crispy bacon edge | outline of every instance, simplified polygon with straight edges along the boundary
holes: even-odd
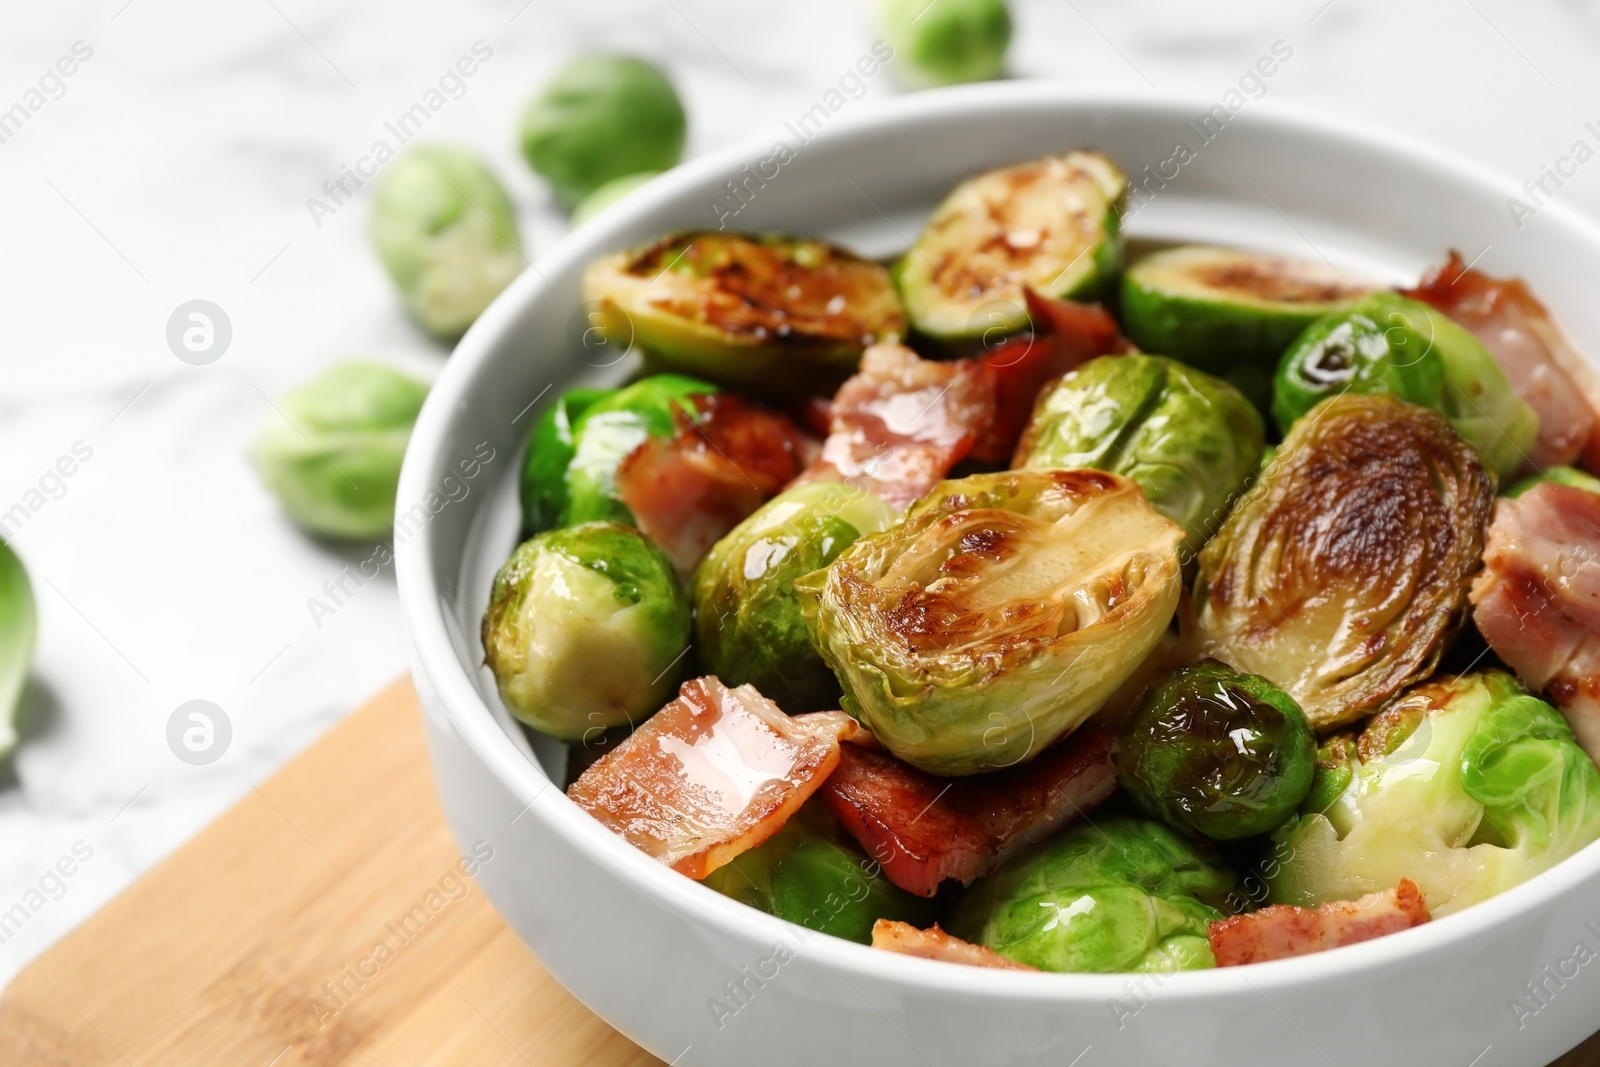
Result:
[[[871,948],[924,959],[996,969],[1037,972],[1037,968],[1011,960],[984,946],[974,944],[952,936],[935,924],[926,931],[896,920],[878,919],[873,925]]]
[[[1432,919],[1420,889],[1410,879],[1402,879],[1396,888],[1368,894],[1355,901],[1333,901],[1314,908],[1279,905],[1209,923],[1208,939],[1219,968],[1302,956],[1381,937],[1426,923]]]

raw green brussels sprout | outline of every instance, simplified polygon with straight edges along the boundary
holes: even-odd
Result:
[[[1383,393],[1444,413],[1460,435],[1479,449],[1491,467],[1504,477],[1523,467],[1539,429],[1538,415],[1517,394],[1494,358],[1470,332],[1426,304],[1387,292],[1375,293],[1347,309],[1331,313],[1314,322],[1282,357],[1275,385],[1274,416],[1283,432],[1322,399],[1342,392]]]
[[[1240,671],[1263,676],[1289,693],[1320,732],[1368,716],[1432,673],[1467,615],[1470,580],[1480,565],[1486,527],[1494,502],[1495,475],[1440,414],[1388,396],[1350,393],[1324,400],[1310,415],[1296,423],[1274,457],[1200,554],[1195,596],[1199,649]]]
[[[761,393],[802,392],[828,394],[854,372],[865,347],[898,339],[905,330],[905,317],[887,269],[834,244],[814,239],[701,231],[669,235],[648,246],[608,256],[589,264],[582,279],[585,298],[596,302],[606,338],[621,347],[635,342],[649,367],[701,376],[723,385]]]
[[[1093,299],[1112,291],[1121,268],[1123,247],[1119,218],[1126,196],[1127,178],[1110,160],[1096,151],[1075,151],[981,174],[958,185],[935,210],[913,245],[896,267],[896,279],[910,324],[922,335],[958,349],[977,346],[1001,333],[1022,331],[1029,325],[1024,286],[1051,298]]]
[[[393,163],[378,185],[370,226],[371,239],[410,312],[426,331],[446,340],[459,337],[499,293],[519,274],[525,262],[514,210],[501,184],[477,158],[462,149],[438,146],[420,147]]]
[[[572,212],[571,221],[574,226],[584,223],[659,175],[659,170],[626,175],[610,180],[586,196]]]
[[[1012,465],[1020,467],[1088,467],[1121,473],[1139,485],[1155,510],[1184,527],[1187,559],[1221,526],[1233,502],[1259,468],[1265,433],[1262,418],[1250,401],[1229,383],[1164,357],[1143,355],[1102,356],[1069,373],[1041,393]]]
[[[520,499],[523,517],[522,533],[524,538],[560,525],[567,506],[567,471],[576,453],[574,427],[587,409],[612,394],[614,390],[579,388],[566,391],[543,413],[527,446],[520,484]]]
[[[1215,967],[1207,936],[1207,924],[1225,917],[1220,908],[1235,882],[1235,875],[1165,826],[1144,820],[1119,819],[1078,826],[1013,858],[974,885],[961,900],[951,921],[951,932],[1011,959],[1050,972],[1163,972]]]
[[[677,665],[689,642],[690,608],[671,564],[659,548],[633,527],[610,522],[592,522],[545,532],[521,544],[496,576],[481,632],[486,658],[504,703],[521,722],[563,740],[595,740],[611,727],[634,726],[663,706],[677,688]]]
[[[13,751],[18,739],[16,720],[22,692],[25,685],[36,634],[36,610],[28,575],[20,560],[6,541],[0,538],[0,762]]]
[[[706,382],[677,375],[654,375],[590,401],[576,417],[570,412],[570,444],[561,441],[560,414],[550,415],[552,446],[547,460],[540,455],[542,423],[524,469],[522,489],[525,510],[530,500],[538,504],[538,520],[548,527],[602,520],[633,523],[633,514],[617,496],[615,478],[621,462],[646,439],[675,433],[679,413],[692,417],[697,411],[692,398],[717,392],[716,387]],[[533,519],[533,512],[524,510],[525,521]]]
[[[574,60],[556,74],[530,104],[522,120],[521,147],[532,169],[547,179],[569,207],[612,180],[630,175],[668,170],[679,162],[686,135],[686,116],[673,85],[656,66],[626,55],[590,54]]]
[[[843,707],[865,724],[891,753],[921,769],[939,775],[969,775],[1025,762],[1080,725],[1114,694],[1165,634],[1180,595],[1179,528],[1152,510],[1135,483],[1111,473],[1087,470],[1026,470],[977,475],[940,483],[884,532],[861,538],[829,566],[795,582],[812,642],[844,688]]]
[[[1514,498],[1519,496],[1540,484],[1551,483],[1580,489],[1600,494],[1600,479],[1581,470],[1568,466],[1553,466],[1520,480],[1505,491],[1503,495]]]
[[[1411,878],[1422,890],[1434,916],[1461,910],[1542,872],[1600,837],[1600,770],[1578,744],[1563,717],[1500,670],[1486,672],[1439,680],[1417,687],[1367,725],[1350,760],[1351,781],[1321,813],[1307,813],[1275,834],[1277,865],[1268,882],[1274,902],[1302,905],[1352,899]]]
[[[1371,290],[1351,283],[1331,267],[1315,261],[1212,246],[1189,245],[1168,249],[1143,257],[1128,269],[1122,284],[1121,317],[1128,336],[1144,351],[1163,353],[1231,381],[1261,406],[1270,405],[1271,380],[1283,353],[1316,318],[1350,304]]]
[[[913,84],[942,85],[989,80],[1001,77],[1013,27],[1006,0],[897,0],[883,0],[881,7],[885,31],[896,56],[909,65],[912,75],[907,80]]]
[[[705,877],[705,884],[729,897],[790,922],[862,944],[870,944],[873,925],[878,918],[902,921],[924,928],[934,921],[933,903],[896,887],[883,874],[880,865],[861,852],[845,835],[825,808],[814,801],[788,820],[778,833],[758,847],[743,853]]]
[[[730,686],[749,683],[790,713],[837,707],[838,683],[810,643],[793,580],[827,565],[862,535],[881,531],[893,521],[896,511],[868,491],[821,480],[798,486],[777,496],[738,525],[714,547],[698,567],[691,588],[696,615],[696,647],[703,668]]]
[[[261,478],[296,523],[315,534],[344,539],[378,538],[387,534],[393,524],[400,467],[411,432],[429,387],[392,369],[372,363],[354,362],[335,366],[285,397],[254,446],[253,459]]]
[[[1173,826],[1220,840],[1242,839],[1271,831],[1296,811],[1311,787],[1316,767],[1317,744],[1312,729],[1295,701],[1265,678],[1241,674],[1214,660],[1208,660],[1178,671],[1147,693],[1119,733],[1116,759],[1119,782],[1141,808]]]

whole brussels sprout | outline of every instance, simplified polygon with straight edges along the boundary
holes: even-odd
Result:
[[[604,389],[576,388],[564,393],[544,411],[530,439],[525,453],[520,484],[520,500],[523,516],[522,533],[524,538],[560,525],[568,503],[566,473],[576,452],[574,427],[586,410],[615,391]]]
[[[521,722],[563,740],[597,739],[608,728],[636,724],[662,707],[677,687],[677,666],[689,642],[690,616],[688,603],[671,564],[659,548],[632,527],[606,522],[591,522],[543,533],[521,544],[496,576],[481,632],[485,656],[506,706]]]
[[[1119,782],[1141,808],[1173,826],[1220,840],[1242,839],[1273,830],[1296,811],[1311,786],[1316,767],[1316,739],[1304,715],[1294,700],[1263,677],[1240,674],[1213,659],[1179,670],[1147,693],[1120,731],[1116,758]]]
[[[1518,497],[1540,484],[1550,483],[1572,487],[1595,493],[1600,493],[1600,479],[1584,471],[1568,466],[1552,466],[1520,480],[1504,491],[1503,495],[1514,498]]]
[[[25,686],[36,635],[36,610],[29,577],[19,558],[4,539],[0,539],[0,761],[4,760],[14,748],[19,738],[16,721],[21,695]]]
[[[378,185],[370,225],[371,239],[408,309],[424,329],[444,340],[458,338],[499,293],[519,274],[525,262],[514,210],[501,184],[481,162],[463,149],[431,145],[417,149],[393,163]]]
[[[935,775],[969,775],[1025,762],[1080,725],[1113,695],[1164,635],[1180,596],[1179,528],[1153,511],[1136,485],[1115,474],[1085,470],[1023,470],[979,475],[940,483],[885,532],[861,538],[827,567],[795,582],[811,639],[844,688],[843,704],[897,757]]]
[[[411,432],[429,387],[392,369],[372,363],[354,362],[334,366],[284,398],[253,448],[253,459],[260,477],[295,522],[310,532],[334,538],[363,539],[385,536],[393,524],[400,467]]]
[[[1322,399],[1341,393],[1386,393],[1445,414],[1459,434],[1482,452],[1487,462],[1504,477],[1524,466],[1540,427],[1537,413],[1519,398],[1492,354],[1469,332],[1429,305],[1388,292],[1372,294],[1349,308],[1329,313],[1312,324],[1282,356],[1275,384],[1273,414],[1283,432]]]
[[[1372,714],[1433,671],[1464,621],[1471,578],[1480,566],[1486,525],[1494,504],[1495,475],[1440,414],[1385,395],[1346,394],[1323,401],[1310,417],[1300,420],[1213,539],[1201,551],[1194,595],[1200,652],[1272,681],[1293,697],[1316,728],[1324,731]]]
[[[883,0],[881,7],[887,37],[896,54],[910,64],[911,71],[907,81],[913,84],[942,85],[988,80],[1001,77],[1013,27],[1006,0]]]
[[[839,685],[810,642],[793,580],[827,565],[864,534],[879,532],[893,522],[895,511],[869,491],[820,480],[792,488],[769,501],[716,544],[697,569],[691,587],[695,611],[696,648],[703,668],[731,686],[750,683],[790,713],[836,707]]]
[[[586,196],[574,209],[570,220],[574,226],[582,224],[621,200],[659,175],[660,171],[647,171],[610,180]]]
[[[615,178],[670,169],[679,162],[686,135],[686,117],[674,86],[657,67],[629,55],[591,54],[577,58],[555,74],[523,114],[521,148],[532,169],[550,181],[558,196],[570,207]]]
[[[1150,355],[1102,356],[1069,373],[1040,393],[1031,421],[1020,442],[1012,466],[1020,467],[1096,468],[1124,475],[1139,485],[1155,510],[1185,528],[1185,557],[1192,556],[1221,525],[1233,503],[1259,467],[1265,439],[1264,422],[1253,404],[1230,383],[1170,359]]]
[[[1144,820],[1118,819],[1083,825],[1014,857],[974,885],[959,902],[950,925],[951,932],[1016,961],[1052,972],[1164,972],[1215,967],[1207,936],[1207,925],[1224,917],[1220,907],[1235,883],[1235,875],[1165,826]]]
[[[632,523],[635,517],[617,495],[616,473],[623,460],[648,438],[673,434],[679,412],[694,415],[693,397],[717,392],[715,385],[678,375],[654,375],[612,392],[588,404],[571,425],[571,459],[561,468],[555,464],[566,451],[558,444],[548,464],[541,461],[536,472],[525,468],[524,491],[562,506],[542,519],[558,526],[602,520]]]
[[[1600,837],[1600,770],[1578,744],[1561,714],[1499,670],[1424,683],[1370,722],[1343,763],[1349,768],[1350,782],[1322,812],[1310,811],[1275,834],[1277,864],[1267,881],[1274,902],[1301,905],[1352,899],[1411,878],[1421,889],[1434,916],[1455,912],[1533,877]]]

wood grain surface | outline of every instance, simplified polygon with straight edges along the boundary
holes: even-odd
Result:
[[[354,714],[25,969],[0,995],[0,1064],[59,1067],[270,1067],[438,1064],[623,1067],[661,1063],[608,1027],[560,987],[498,917],[480,890],[460,873],[458,856],[436,801],[413,691],[400,682]],[[1553,1067],[1600,1067],[1599,1036]]]

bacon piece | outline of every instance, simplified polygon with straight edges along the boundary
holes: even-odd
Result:
[[[1545,483],[1528,490],[1519,497],[1498,499],[1486,537],[1483,570],[1476,578],[1470,593],[1475,624],[1493,651],[1535,692],[1542,691],[1569,721],[1580,743],[1593,758],[1600,760],[1600,495],[1575,487]]]
[[[1458,252],[1452,251],[1446,263],[1426,274],[1415,289],[1401,290],[1402,294],[1429,303],[1472,332],[1496,358],[1518,395],[1535,409],[1540,418],[1540,431],[1529,457],[1532,467],[1568,464],[1582,456],[1584,465],[1600,471],[1600,433],[1595,432],[1596,412],[1600,412],[1600,380],[1554,325],[1547,309],[1533,296],[1522,279],[1498,279],[1465,267]]]
[[[914,768],[883,751],[846,746],[839,766],[824,785],[822,795],[829,807],[896,885],[920,896],[932,896],[947,877],[967,885],[1025,846],[1047,836],[1104,800],[1116,787],[1111,752],[1113,735],[1109,730],[1084,729],[1020,767],[959,779],[944,779]]]
[[[749,684],[730,690],[712,675],[683,683],[679,696],[583,773],[566,791],[572,800],[607,827],[653,858],[697,880],[775,834],[840,762],[840,739],[861,730],[849,716],[835,710],[790,718]]]
[[[1328,902],[1316,908],[1276,905],[1208,924],[1208,939],[1219,968],[1306,955],[1377,938],[1429,922],[1430,915],[1420,890],[1410,879],[1403,879],[1395,889],[1368,894],[1355,901]]]
[[[638,528],[660,546],[681,574],[688,575],[714,544],[792,479],[804,464],[805,442],[797,428],[784,416],[763,410],[733,394],[719,393],[694,397],[696,413],[674,407],[676,426],[674,434],[648,438],[622,461],[616,475],[617,495],[633,513]]]
[[[872,948],[920,958],[988,968],[1027,971],[1038,971],[1034,967],[1011,960],[986,947],[968,942],[948,934],[936,924],[928,930],[922,930],[903,922],[877,918],[872,929]]]
[[[831,409],[831,431],[818,458],[801,474],[796,484],[819,480],[835,480],[868,489],[896,508],[905,508],[943,479],[953,466],[971,452],[973,445],[995,418],[996,373],[975,360],[925,361],[907,347],[885,343],[866,349],[858,372],[839,389]]]
[[[1008,340],[978,360],[996,374],[996,415],[971,450],[974,459],[995,464],[1007,464],[1031,415],[1039,390],[1049,381],[1100,355],[1124,353],[1131,347],[1121,335],[1115,320],[1100,304],[1085,304],[1043,297],[1030,288],[1024,290],[1033,330]]]

